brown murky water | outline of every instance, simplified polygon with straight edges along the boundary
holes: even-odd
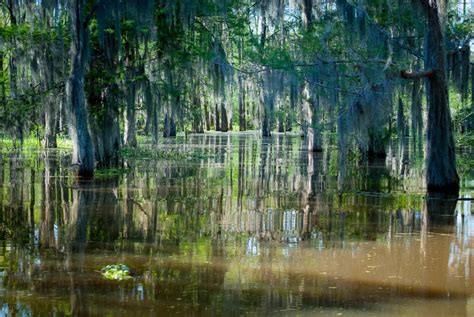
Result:
[[[160,148],[204,154],[174,161],[146,159],[127,162],[129,170],[86,182],[76,182],[69,174],[67,152],[2,154],[0,169],[0,316],[73,315],[133,315],[137,316],[178,315],[233,315],[434,316],[474,316],[473,278],[474,222],[470,201],[447,200],[443,197],[425,197],[416,190],[419,178],[416,171],[400,166],[386,167],[383,161],[349,168],[342,191],[336,176],[336,154],[307,154],[296,136],[278,136],[264,142],[252,134],[230,135],[213,134],[166,142]],[[104,279],[98,271],[102,266],[123,262],[132,268],[134,279],[119,282]],[[462,185],[464,197],[471,197],[474,185],[472,174],[464,173]],[[402,170],[411,177],[403,182],[395,176]]]

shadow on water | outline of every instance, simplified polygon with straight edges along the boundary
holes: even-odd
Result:
[[[106,175],[91,181],[78,182],[68,173],[68,159],[63,152],[34,153],[2,157],[0,172],[0,315],[17,314],[127,315],[134,314],[220,315],[225,314],[312,314],[317,313],[355,315],[469,315],[472,290],[472,240],[474,229],[470,201],[457,202],[453,197],[435,196],[424,197],[420,193],[404,192],[382,160],[347,168],[346,180],[347,191],[338,191],[337,153],[308,153],[298,137],[277,135],[271,139],[260,140],[252,135],[207,134],[203,136],[190,136],[186,142],[169,141],[160,148],[205,152],[205,157],[187,160],[137,160],[127,162],[131,169],[124,175]],[[97,270],[111,263],[126,263],[133,271],[134,279],[120,282],[105,280]]]

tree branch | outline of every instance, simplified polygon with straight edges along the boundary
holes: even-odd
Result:
[[[425,77],[431,77],[434,75],[435,71],[434,69],[428,69],[430,70],[420,71],[422,72],[411,73],[404,70],[401,71],[400,74],[403,79],[417,79]]]

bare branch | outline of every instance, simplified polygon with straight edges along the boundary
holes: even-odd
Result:
[[[422,72],[411,73],[404,70],[400,72],[401,77],[405,79],[417,79],[425,77],[431,77],[434,75],[435,71],[434,69],[429,69],[431,70],[420,71]]]

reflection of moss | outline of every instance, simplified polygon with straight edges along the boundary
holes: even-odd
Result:
[[[108,265],[101,269],[101,272],[104,277],[105,278],[111,280],[119,280],[119,281],[128,279],[132,278],[130,274],[130,270],[127,265],[121,264],[111,264],[113,265]]]

